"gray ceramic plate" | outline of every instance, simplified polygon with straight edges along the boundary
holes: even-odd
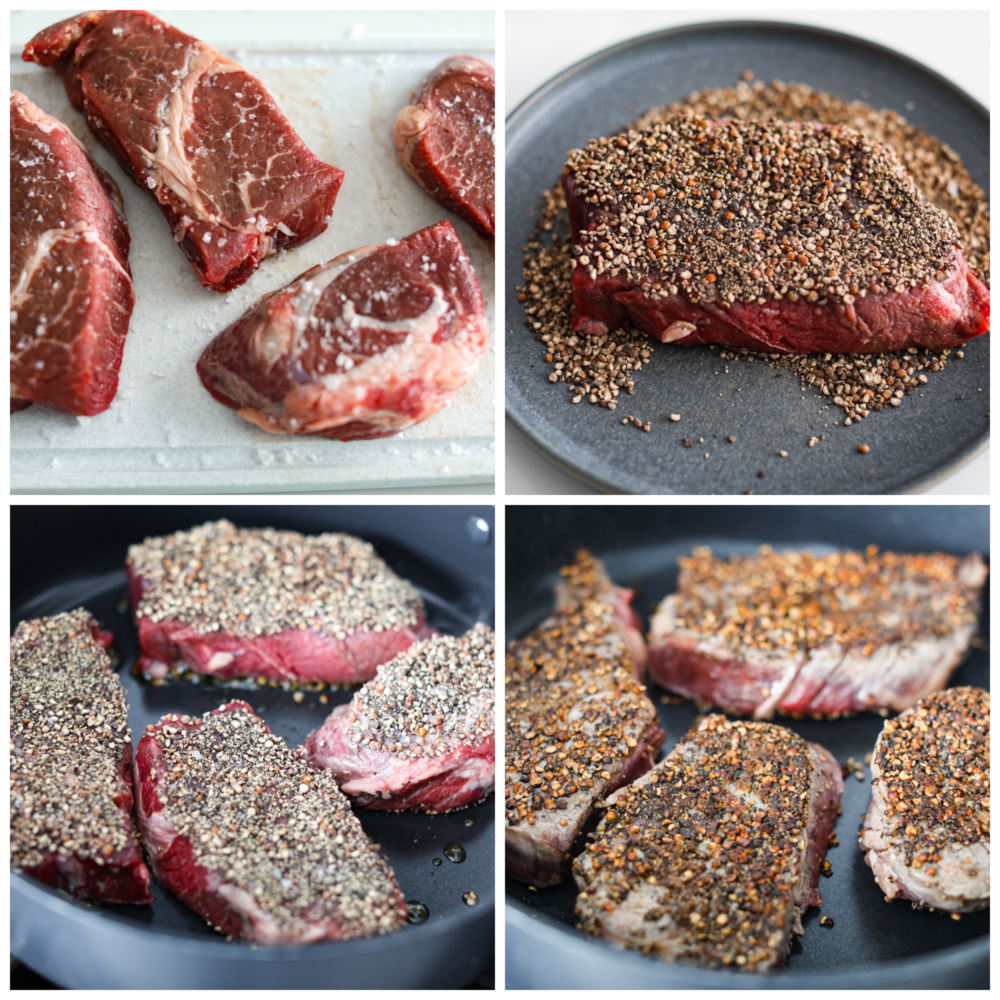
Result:
[[[847,99],[862,99],[873,106],[891,108],[956,149],[977,181],[989,195],[989,116],[979,104],[929,69],[886,49],[845,35],[799,26],[755,22],[697,25],[641,37],[601,52],[562,73],[528,98],[508,117],[506,138],[507,416],[513,427],[553,461],[598,488],[613,492],[667,494],[840,494],[917,492],[957,468],[985,445],[989,426],[989,335],[968,343],[963,361],[936,375],[897,411],[876,413],[848,428],[831,426],[844,414],[787,372],[779,379],[767,364],[730,363],[728,376],[709,347],[672,349],[658,345],[636,381],[636,392],[614,415],[589,404],[572,405],[565,386],[548,384],[539,346],[527,330],[515,289],[523,268],[523,249],[535,226],[541,193],[557,184],[567,151],[595,137],[621,131],[649,108],[679,100],[694,90],[735,85],[746,68],[758,79],[796,81]],[[650,435],[620,424],[620,416],[631,414],[654,425]],[[809,437],[826,432],[826,439],[813,448],[806,447]],[[681,445],[684,438],[706,443],[689,448]],[[670,412],[683,415],[680,424],[667,421]],[[862,442],[872,449],[866,456],[856,452]]]

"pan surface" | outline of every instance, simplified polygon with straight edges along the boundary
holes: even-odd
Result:
[[[144,906],[84,905],[24,875],[11,875],[11,950],[24,962],[59,985],[76,988],[354,988],[459,987],[474,981],[492,965],[494,930],[494,799],[445,815],[355,811],[394,870],[408,900],[423,901],[431,914],[425,922],[376,939],[318,944],[300,948],[262,948],[227,940],[152,877],[153,904]],[[13,565],[24,568],[13,583],[13,622],[84,606],[114,634],[134,741],[146,725],[171,712],[201,714],[235,698],[244,699],[291,746],[296,746],[340,704],[352,699],[354,688],[308,691],[297,704],[292,692],[260,687],[248,690],[182,680],[155,687],[130,672],[139,652],[123,566],[127,544],[224,516],[244,527],[270,526],[303,531],[343,530],[371,540],[394,570],[419,587],[432,628],[460,635],[478,621],[494,626],[493,507],[186,507],[112,508],[94,507],[18,508],[12,509]],[[465,847],[465,861],[452,864],[442,851],[451,842]],[[461,897],[472,890],[479,900],[470,908]]]
[[[861,782],[848,775],[835,830],[840,846],[828,850],[833,876],[820,879],[823,909],[812,908],[802,917],[806,935],[795,940],[786,971],[753,975],[664,963],[612,947],[575,929],[575,882],[536,891],[512,879],[506,878],[506,976],[508,988],[689,988],[973,988],[988,985],[989,911],[963,915],[958,922],[944,914],[910,909],[905,903],[886,904],[857,845],[857,832],[870,801],[870,767]],[[524,635],[550,611],[558,567],[568,562],[578,547],[588,547],[604,560],[614,581],[634,589],[633,606],[647,625],[650,612],[676,586],[676,557],[690,553],[692,545],[709,545],[718,556],[751,552],[765,542],[778,548],[855,549],[874,544],[885,550],[989,554],[989,508],[967,507],[743,507],[562,508],[557,514],[538,507],[507,510],[507,635]],[[833,721],[774,719],[829,749],[840,763],[870,754],[884,720],[874,713]],[[691,726],[698,712],[693,702],[663,703],[664,690],[652,684],[649,691],[667,737],[661,752],[665,755]],[[982,640],[948,683],[989,688],[988,620],[981,616]],[[821,914],[834,918],[833,928],[819,926]]]
[[[798,82],[879,108],[891,108],[956,150],[977,182],[989,196],[989,116],[982,106],[929,69],[887,49],[843,34],[796,25],[747,22],[697,25],[644,36],[600,52],[560,74],[529,97],[508,117],[506,137],[506,396],[507,418],[517,431],[552,460],[595,487],[611,492],[663,494],[856,494],[917,492],[962,464],[986,444],[989,422],[989,334],[970,341],[959,364],[952,362],[894,412],[874,413],[850,427],[832,426],[845,415],[785,369],[776,374],[766,363],[731,362],[727,376],[716,351],[654,344],[651,360],[636,377],[636,392],[612,414],[590,405],[572,405],[566,385],[549,385],[540,347],[528,330],[515,286],[521,281],[524,248],[535,227],[542,192],[557,185],[568,150],[625,128],[651,107],[677,102],[696,89],[736,85],[747,68],[760,80]],[[654,425],[651,434],[640,434],[617,418],[631,414]],[[810,449],[806,441],[823,433],[826,439]],[[681,413],[681,423],[668,422],[670,413]],[[872,449],[864,456],[856,451],[862,442]]]

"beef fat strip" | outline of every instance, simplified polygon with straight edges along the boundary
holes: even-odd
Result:
[[[376,667],[426,635],[423,606],[415,587],[392,572],[369,543],[345,534],[304,535],[289,531],[238,528],[227,521],[219,521],[167,536],[151,538],[129,548],[127,567],[141,647],[140,669],[155,676],[165,676],[171,666],[180,666],[218,678],[255,677],[273,681],[356,683],[373,678]]]
[[[784,965],[793,934],[803,934],[801,916],[810,905],[822,905],[817,881],[844,788],[840,768],[829,752],[782,727],[767,723],[735,721],[714,714],[692,729],[661,763],[640,779],[609,797],[607,812],[574,864],[574,875],[580,889],[576,909],[584,931],[665,960],[760,971]]]
[[[989,290],[966,264],[955,223],[922,195],[892,149],[846,126],[752,121],[706,120],[688,114],[642,130],[594,141],[571,154],[562,179],[573,231],[575,330],[597,335],[630,323],[664,342],[687,346],[715,343],[770,352],[811,353],[881,353],[915,346],[936,350],[955,347],[989,330]]]
[[[424,81],[414,103],[401,109],[395,127],[395,143],[405,170],[439,203],[465,220],[490,241],[492,250],[495,228],[495,70],[485,62],[470,56],[455,56],[444,60]]]
[[[757,556],[734,556],[728,561],[714,558],[708,548],[695,549],[692,558],[682,558],[678,592],[663,601],[650,622],[649,677],[667,689],[732,713],[770,719],[776,712],[815,717],[884,709],[900,711],[942,686],[965,655],[976,629],[979,595],[988,571],[978,554],[961,558],[940,554],[906,555],[869,550],[818,556],[801,550],[776,553],[765,545]]]
[[[266,87],[243,68],[205,44],[143,11],[91,11],[56,24],[40,32],[24,49],[23,59],[55,68],[62,75],[71,103],[85,114],[93,133],[116,157],[135,182],[155,199],[203,286],[223,293],[245,282],[268,254],[303,244],[325,231],[344,174],[313,155],[277,106]]]
[[[336,940],[390,933],[406,922],[407,910],[403,895],[388,864],[372,846],[331,775],[311,769],[298,752],[288,748],[244,702],[234,701],[200,717],[169,715],[156,725],[147,727],[136,752],[135,778],[138,822],[156,875],[183,901],[222,933],[260,944],[302,944],[325,939]]]
[[[102,170],[66,126],[39,109],[21,93],[10,91],[11,235],[11,413],[37,403],[51,409],[88,417],[107,410],[115,396],[126,335],[135,301],[128,259],[130,240],[120,192],[113,179]]]
[[[495,759],[494,707],[495,643],[492,631],[480,626],[461,637],[439,636],[416,643],[377,669],[376,676],[359,690],[351,703],[338,707],[321,727],[309,735],[303,747],[311,764],[331,770],[342,791],[351,796],[354,802],[371,809],[417,809],[438,813],[466,806],[484,799],[494,787]]]
[[[446,406],[476,371],[489,340],[481,289],[470,262],[450,222],[442,222],[397,241],[358,248],[305,272],[289,285],[272,294],[223,331],[208,345],[198,362],[197,371],[206,389],[220,402],[237,409],[240,417],[271,433],[323,436],[341,441],[387,437],[424,420]]]
[[[20,623],[11,641],[11,859],[15,870],[24,872],[79,899],[138,904],[151,903],[150,879],[132,824],[132,748],[124,690],[102,645],[110,644],[111,634],[101,633],[88,611],[83,609]]]
[[[600,562],[584,551],[563,571],[557,610],[529,635],[510,644],[506,659],[505,701],[506,805],[506,872],[519,880],[540,887],[558,884],[569,877],[572,851],[579,848],[595,808],[603,796],[648,771],[663,736],[644,686],[638,681],[623,629],[632,627],[631,612],[614,591]],[[620,621],[621,612],[629,612],[629,621]]]
[[[897,718],[887,721],[877,740],[872,757],[872,800],[861,832],[860,845],[886,900],[908,899],[916,906],[956,913],[973,911],[990,905],[990,833],[989,780],[990,695],[981,689],[962,687],[931,694]]]

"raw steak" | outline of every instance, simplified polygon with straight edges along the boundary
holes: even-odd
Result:
[[[158,724],[147,727],[137,749],[135,770],[136,816],[155,873],[178,897],[222,933],[260,944],[305,944],[319,940],[339,940],[393,932],[406,922],[407,909],[403,894],[388,864],[371,844],[331,775],[312,770],[297,751],[289,749],[244,702],[234,701],[200,717],[168,715]]]
[[[11,214],[11,413],[35,403],[63,412],[91,416],[106,410],[116,394],[123,348],[135,299],[128,261],[129,235],[120,193],[114,181],[91,158],[82,145],[63,123],[39,110],[25,95],[11,90],[10,110]]]
[[[479,282],[451,224],[442,222],[399,241],[362,247],[308,270],[288,286],[272,294],[221,333],[207,346],[197,365],[204,386],[217,400],[237,409],[240,416],[269,432],[323,436],[344,441],[388,437],[429,417],[448,404],[476,370],[489,342]]]
[[[872,799],[859,841],[886,901],[908,898],[915,906],[950,912],[970,912],[990,905],[990,782],[989,777],[990,695],[981,689],[962,687],[934,693],[883,726],[872,755]]]
[[[750,121],[709,121],[686,115],[646,129],[591,142],[585,149],[571,152],[563,180],[574,236],[574,330],[598,335],[631,323],[659,340],[686,346],[715,343],[774,352],[878,353],[918,346],[934,349],[953,348],[989,330],[989,290],[967,266],[953,220],[923,197],[891,149],[846,126]]]
[[[414,104],[405,106],[398,115],[395,128],[395,141],[404,169],[439,203],[469,223],[489,240],[492,251],[495,231],[495,70],[485,62],[470,56],[455,56],[445,60],[425,79]]]
[[[303,745],[308,759],[314,766],[330,769],[343,792],[351,796],[355,803],[371,809],[416,809],[439,812],[465,807],[486,797],[494,786],[494,715],[495,645],[493,633],[482,625],[460,638],[440,636],[417,643],[377,669],[376,676],[359,690],[351,703],[337,707],[321,728],[310,734]]]
[[[13,867],[78,898],[113,903],[150,903],[149,876],[132,824],[132,748],[124,690],[102,646],[111,640],[83,608],[70,612],[20,623],[11,641],[11,706],[11,859]]]
[[[708,549],[696,549],[693,558],[682,558],[678,593],[665,598],[650,622],[649,677],[667,689],[732,713],[770,719],[776,712],[815,717],[882,709],[902,710],[941,686],[964,657],[975,632],[980,592],[987,574],[980,556],[881,554],[871,545],[866,553],[836,553],[824,556],[792,551],[777,554],[764,546],[758,556],[735,556],[727,562],[713,557]]]
[[[155,199],[203,286],[222,293],[245,282],[267,255],[308,242],[326,229],[344,173],[318,160],[301,140],[260,81],[207,45],[142,11],[91,11],[44,29],[25,47],[23,59],[58,69],[73,105],[84,112],[95,135],[114,154],[135,182]]]
[[[557,884],[569,877],[572,853],[581,848],[583,836],[595,818],[592,812],[603,796],[648,771],[663,737],[655,710],[636,674],[603,566],[587,552],[580,552],[573,563],[562,570],[564,579],[556,611],[528,636],[511,644],[506,657],[505,704],[506,732],[506,866],[508,875],[540,888]]]
[[[731,722],[715,714],[694,727],[660,764],[638,781],[608,797],[608,811],[574,864],[574,876],[580,889],[576,909],[583,931],[664,960],[761,971],[784,965],[793,934],[803,935],[801,916],[809,906],[820,906],[819,874],[844,788],[840,768],[828,751],[779,726],[757,722]]]
[[[180,666],[218,678],[255,677],[273,681],[356,683],[373,678],[377,666],[426,636],[423,605],[414,586],[394,574],[368,542],[343,534],[303,535],[288,531],[237,528],[226,520],[131,545],[126,562],[141,646],[140,669],[154,676],[165,676],[171,666]]]

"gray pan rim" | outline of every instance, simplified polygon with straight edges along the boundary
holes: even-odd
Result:
[[[586,57],[562,71],[527,96],[505,119],[505,132],[510,133],[522,119],[551,93],[594,65],[641,44],[710,30],[771,29],[799,31],[811,36],[851,43],[908,66],[930,78],[989,122],[989,111],[985,106],[938,72],[912,58],[880,44],[842,32],[789,21],[733,20],[695,23],[636,36]],[[632,493],[579,466],[568,449],[557,446],[538,433],[531,422],[522,418],[512,404],[505,387],[505,421],[529,444],[561,470],[589,486],[608,494],[627,494]],[[967,464],[986,449],[990,435],[988,428],[973,441],[952,456],[951,461],[923,476],[914,478],[894,490],[884,491],[882,495],[920,494]],[[522,318],[507,315],[508,326],[522,327]]]

